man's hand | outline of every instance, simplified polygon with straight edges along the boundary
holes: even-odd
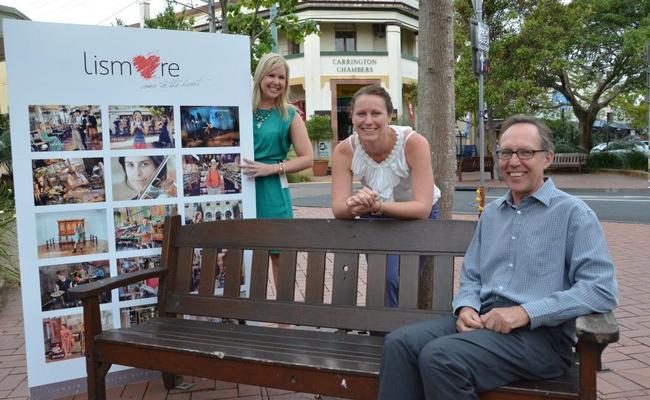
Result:
[[[501,333],[508,334],[514,329],[527,325],[531,321],[526,311],[520,306],[495,308],[480,316],[480,319],[485,328]]]
[[[484,328],[483,323],[477,311],[470,307],[463,307],[458,314],[458,317],[456,323],[456,328],[458,332],[466,332]]]

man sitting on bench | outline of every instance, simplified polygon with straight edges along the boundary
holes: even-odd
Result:
[[[389,334],[385,340],[380,375],[379,399],[478,399],[477,393],[493,389],[521,379],[547,379],[562,375],[573,361],[574,317],[595,312],[607,312],[616,307],[618,294],[614,269],[601,227],[595,214],[584,202],[556,188],[551,179],[543,177],[544,171],[553,161],[552,133],[543,123],[527,116],[514,116],[504,122],[498,157],[500,171],[509,188],[508,192],[485,208],[464,259],[459,290],[453,301],[453,315],[405,326]]]

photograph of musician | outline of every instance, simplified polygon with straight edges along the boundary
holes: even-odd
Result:
[[[68,293],[69,289],[75,286],[97,281],[109,277],[110,273],[109,262],[108,260],[95,261],[67,264],[40,266],[39,271],[42,311],[46,311],[76,307],[81,305],[73,300]],[[100,294],[100,303],[107,303],[111,301],[111,291]]]
[[[154,205],[152,206],[129,207],[123,208],[115,208],[113,212],[114,218],[116,251],[149,249],[161,247],[163,238],[163,228],[165,216],[177,215],[177,205]]]
[[[108,233],[106,225],[106,209],[90,209],[61,212],[35,213],[36,239],[38,258],[42,259],[47,258],[77,256],[102,253],[108,252]]]
[[[76,358],[80,358],[84,356],[84,330],[83,315],[82,317],[82,313],[43,319],[44,354],[46,363]],[[113,318],[111,312],[105,310],[100,312],[100,323],[103,330],[113,329]]]
[[[116,106],[110,105],[108,109],[109,128],[111,149],[141,149],[174,148],[174,122],[172,106],[161,106],[139,105]]]
[[[103,149],[102,140],[102,126],[100,105],[32,105],[28,106],[30,131],[31,152],[56,151],[91,150],[99,150]]]
[[[183,188],[185,196],[213,195],[241,193],[241,184],[240,153],[228,153],[226,154],[192,154],[183,156]]]
[[[134,200],[176,197],[175,171],[174,166],[173,156],[124,156],[112,158],[111,162],[113,186],[113,200]]]
[[[181,106],[181,142],[183,148],[192,147],[214,147],[239,146],[240,139],[239,116],[238,107],[222,106]]]
[[[119,301],[125,301],[158,296],[157,295],[159,283],[159,278],[155,277],[119,288]],[[160,255],[145,257],[136,257],[117,259],[117,267],[118,275],[121,275],[157,267],[160,265]]]

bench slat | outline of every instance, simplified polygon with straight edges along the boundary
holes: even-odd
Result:
[[[169,297],[166,308],[169,312],[214,317],[241,319],[247,320],[343,329],[388,332],[408,323],[421,321],[443,315],[448,315],[448,311],[442,313],[423,310],[361,307],[345,305],[318,305],[299,302],[273,301],[261,301],[244,298],[239,299],[213,296],[175,294]]]
[[[250,293],[251,298],[257,300],[264,300],[267,296],[268,273],[269,265],[269,250],[254,250],[253,252],[251,272]]]
[[[199,280],[199,294],[206,295],[214,294],[217,262],[217,253],[215,248],[208,248],[203,250]]]
[[[400,256],[399,279],[399,306],[407,308],[417,308],[418,294],[419,268],[419,256],[407,255]]]
[[[385,303],[386,272],[387,262],[387,258],[385,254],[378,254],[375,253],[367,255],[367,270],[368,272],[366,280],[366,306],[373,307],[382,307]]]
[[[224,296],[229,297],[239,297],[242,278],[242,258],[243,250],[239,248],[230,248],[224,257],[225,273],[224,292]]]
[[[322,304],[324,295],[325,268],[326,254],[323,252],[310,252],[308,254],[305,291],[305,302],[309,304]]]
[[[280,254],[279,261],[279,282],[276,283],[277,286],[276,291],[277,291],[276,298],[277,300],[292,301],[294,300],[295,292],[295,285],[296,267],[297,253],[294,251],[284,251]]]
[[[454,257],[442,256],[434,256],[433,281],[433,286],[435,289],[433,292],[432,307],[434,310],[447,311],[451,310],[453,293],[454,265]]]
[[[471,239],[476,223],[471,221],[460,221],[442,220],[434,221],[424,220],[410,221],[405,225],[402,221],[382,220],[358,221],[305,219],[300,221],[267,219],[263,220],[238,220],[220,221],[218,230],[212,223],[191,224],[179,227],[179,231],[173,240],[173,246],[205,248],[217,246],[223,248],[237,247],[247,249],[291,249],[301,251],[312,251],[321,250],[329,252],[347,251],[364,254],[374,252],[387,254],[430,254],[463,255]],[[360,223],[363,223],[363,230],[359,230]],[[393,240],[402,237],[409,240]],[[391,232],[388,238],[386,232]]]
[[[176,277],[176,291],[183,292],[181,293],[189,292],[192,276],[192,268],[194,260],[194,249],[190,247],[181,247],[178,252],[178,258],[177,265],[178,265]]]
[[[343,253],[337,253],[334,258],[333,282],[332,293],[332,304],[339,305],[356,305],[357,297],[358,275],[358,269],[359,257],[357,254]]]

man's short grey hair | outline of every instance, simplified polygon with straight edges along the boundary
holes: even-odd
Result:
[[[536,127],[541,140],[542,149],[550,152],[554,152],[553,135],[548,126],[543,122],[534,117],[525,115],[515,115],[506,119],[501,126],[501,133],[503,134],[507,129],[516,124],[530,124]]]

